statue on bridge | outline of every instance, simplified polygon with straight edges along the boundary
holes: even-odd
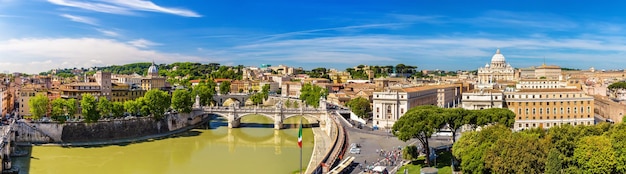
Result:
[[[199,95],[196,95],[195,100],[195,102],[193,106],[195,108],[201,108],[200,102],[200,98]]]
[[[278,109],[282,109],[283,105],[283,104],[282,100],[280,100],[275,104],[275,108]]]

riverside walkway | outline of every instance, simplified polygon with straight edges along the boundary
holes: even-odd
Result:
[[[306,171],[307,174],[312,173],[315,168],[319,164],[322,162],[326,154],[331,146],[331,140],[329,136],[319,127],[314,127],[316,128],[312,128],[314,135],[315,142],[314,145],[313,152]]]

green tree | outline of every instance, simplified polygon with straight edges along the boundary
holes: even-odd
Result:
[[[615,167],[615,153],[612,148],[612,144],[610,139],[605,136],[590,136],[581,138],[577,143],[577,146],[574,151],[574,159],[578,162],[580,169],[582,169],[584,173],[611,173]]]
[[[292,107],[292,103],[291,100],[288,100],[284,103],[286,108],[291,108]]]
[[[86,121],[89,122],[93,122],[97,121],[100,117],[99,113],[97,109],[97,105],[95,97],[90,94],[84,94],[81,101],[82,113],[85,118]]]
[[[170,106],[171,105],[171,101],[170,97],[167,92],[162,91],[155,89],[148,91],[145,95],[143,100],[146,104],[147,108],[149,112],[154,118],[158,120],[162,119],[166,111]]]
[[[353,113],[361,118],[368,119],[369,117],[368,112],[369,114],[372,110],[371,109],[369,100],[366,99],[361,97],[357,97],[357,98],[352,99],[345,104],[350,107],[350,109]]]
[[[223,94],[224,95],[229,93],[230,91],[231,83],[229,81],[225,81],[221,83],[220,82],[219,91],[220,89],[220,94]]]
[[[416,160],[418,158],[419,154],[417,147],[415,145],[412,145],[404,147],[402,151],[402,155],[403,159],[410,160]]]
[[[125,111],[133,115],[136,115],[141,107],[140,102],[137,100],[130,100],[123,103]]]
[[[545,173],[548,174],[558,174],[563,173],[562,166],[562,162],[563,160],[561,159],[559,151],[557,149],[553,148],[552,150],[551,148],[548,154],[545,169]]]
[[[70,98],[72,99],[69,99],[65,100],[66,104],[65,102],[66,110],[66,114],[68,114],[68,115],[73,117],[73,115],[74,117],[77,111],[77,103],[76,99]]]
[[[253,94],[250,98],[250,99],[253,103],[255,105],[263,103],[263,94],[261,93],[255,93],[257,94]]]
[[[30,106],[29,110],[31,113],[34,119],[39,119],[47,113],[48,109],[49,101],[47,96],[43,94],[36,94],[35,97],[30,98],[28,102],[29,108]]]
[[[64,114],[65,114],[65,110],[66,102],[64,99],[58,98],[53,100],[51,106],[52,104],[52,108],[51,115],[54,116],[60,116]]]
[[[495,143],[497,141],[502,138],[510,137],[512,133],[510,129],[502,125],[498,124],[497,125],[484,127],[481,131],[472,131],[464,133],[462,137],[453,145],[452,152],[455,157],[461,161],[461,166],[463,173],[488,173],[485,164],[485,155],[488,149],[492,147]]]
[[[616,172],[619,173],[626,173],[626,124],[622,123],[620,123],[613,127],[608,133],[609,137],[610,137],[613,148],[615,150],[616,166]]]
[[[319,102],[320,98],[326,94],[326,90],[316,85],[315,85],[308,83],[302,86],[301,90],[300,99],[306,103],[304,104],[318,108],[319,106]]]
[[[196,95],[200,97],[200,104],[203,106],[209,105],[213,100],[213,97],[216,93],[215,89],[216,85],[214,81],[212,80],[210,80],[206,83],[201,83],[197,85],[193,88],[193,93],[195,94],[191,97],[195,98]]]
[[[542,145],[537,137],[527,136],[521,133],[515,133],[511,135],[512,136],[499,138],[486,152],[484,156],[485,164],[486,168],[488,168],[494,173],[543,173],[544,166],[545,164],[546,154]]]
[[[432,165],[431,158],[427,158],[431,156],[429,140],[433,133],[442,126],[443,122],[440,116],[442,109],[435,106],[426,105],[424,106],[420,106],[409,109],[402,117],[396,121],[392,128],[393,134],[398,137],[399,140],[406,141],[414,138],[418,139],[421,144],[426,150],[426,161],[428,166]]]
[[[105,97],[100,97],[98,100],[97,109],[100,113],[100,116],[107,117],[108,117],[111,115],[112,111],[112,105],[110,101]]]
[[[124,104],[121,102],[113,102],[112,105],[112,110],[111,110],[114,117],[118,118],[123,116],[124,114]]]
[[[264,100],[267,100],[269,96],[270,89],[270,85],[268,84],[266,84],[262,86],[262,88],[261,93]]]
[[[192,94],[188,90],[178,89],[176,90],[175,90],[172,96],[172,100],[171,102],[172,108],[173,108],[178,111],[184,113],[190,113],[192,110],[192,106],[194,102],[192,98]]]

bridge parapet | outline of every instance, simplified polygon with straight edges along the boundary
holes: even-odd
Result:
[[[227,118],[228,122],[230,128],[238,127],[240,123],[240,117],[251,114],[257,114],[266,116],[274,120],[274,125],[275,129],[281,129],[283,126],[283,120],[297,115],[309,115],[319,117],[317,118],[327,117],[328,111],[324,108],[283,108],[281,103],[272,108],[245,107],[225,107],[221,106],[205,107],[202,110],[206,113],[212,113],[221,115]]]

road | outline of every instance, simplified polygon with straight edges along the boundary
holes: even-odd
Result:
[[[398,158],[393,163],[397,165],[401,162],[401,149],[405,146],[419,144],[418,139],[413,139],[406,142],[400,141],[390,133],[384,130],[372,130],[371,127],[365,126],[361,129],[354,127],[348,122],[340,118],[342,125],[345,127],[348,134],[350,144],[355,143],[361,146],[361,150],[360,154],[353,154],[346,150],[346,156],[354,156],[355,158],[351,169],[346,169],[347,173],[356,174],[360,173],[368,166],[374,166],[374,163],[381,162],[378,164],[387,166],[387,169],[391,171],[395,167],[391,165],[392,162],[384,162],[388,159],[392,160]],[[450,144],[450,139],[449,138],[434,138],[430,140],[430,147],[436,147]],[[385,155],[381,155],[380,150],[383,150]]]

